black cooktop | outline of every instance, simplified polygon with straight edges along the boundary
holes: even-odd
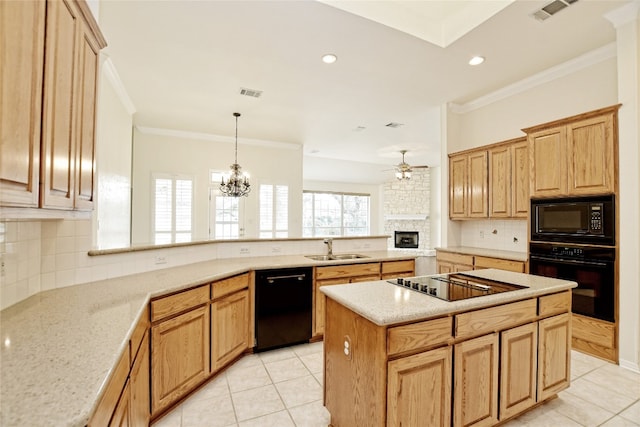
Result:
[[[388,280],[389,283],[406,288],[447,301],[454,301],[483,296],[525,288],[523,286],[492,280],[479,278],[460,273],[451,273],[453,274],[429,276],[420,276]]]

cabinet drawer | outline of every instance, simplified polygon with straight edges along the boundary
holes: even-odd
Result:
[[[475,269],[492,268],[516,272],[523,273],[525,269],[524,266],[524,262],[518,261],[495,258],[476,256],[475,259]]]
[[[149,326],[149,311],[147,306],[144,311],[132,334],[130,341],[130,363],[132,366],[143,338]]]
[[[415,260],[401,260],[399,261],[390,261],[382,262],[381,268],[381,272],[383,275],[392,273],[409,272],[413,273],[415,269]]]
[[[214,299],[230,294],[237,291],[249,287],[249,274],[242,274],[230,278],[218,281],[212,283],[211,288],[211,298]]]
[[[363,276],[354,277],[349,279],[349,283],[365,282],[372,281],[376,281],[380,280],[380,276],[376,274],[375,275]]]
[[[537,306],[537,299],[531,299],[522,301],[460,314],[456,316],[456,327],[455,334],[456,338],[471,337],[494,331],[499,331],[528,322],[532,321],[536,318]]]
[[[449,262],[455,264],[464,264],[468,265],[473,266],[474,262],[474,258],[472,255],[468,255],[456,253],[446,252],[437,251],[437,261],[442,261]]]
[[[446,343],[452,336],[452,326],[453,318],[446,317],[397,327],[389,328],[387,332],[388,352],[389,356],[414,350],[424,349]]]
[[[319,267],[316,268],[316,279],[320,279],[337,278],[341,277],[345,278],[349,277],[371,275],[380,275],[380,263],[364,263],[362,264],[355,264]]]
[[[190,290],[155,300],[151,301],[151,321],[153,322],[179,313],[189,309],[208,302],[210,298],[210,285],[205,285]]]
[[[546,295],[539,298],[538,315],[546,317],[547,316],[558,314],[569,311],[571,300],[571,290],[550,295]]]

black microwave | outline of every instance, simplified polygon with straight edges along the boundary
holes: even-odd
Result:
[[[570,197],[551,199],[531,199],[531,240],[590,244],[615,245],[615,207],[614,194],[604,196]]]

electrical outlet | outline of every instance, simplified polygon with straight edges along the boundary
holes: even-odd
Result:
[[[1,261],[0,259],[0,277],[5,277],[6,272],[5,267],[5,262],[3,258]]]
[[[480,231],[479,234],[481,239],[484,239],[484,231]]]
[[[242,255],[246,255],[250,253],[250,249],[247,247],[241,247],[240,250],[240,254]]]
[[[363,246],[364,249],[369,249],[370,247],[370,243],[364,243]]]
[[[167,257],[162,255],[156,255],[154,258],[154,263],[157,265],[166,264],[167,262]]]
[[[272,246],[271,251],[273,253],[281,253],[282,251],[282,247],[280,246]]]

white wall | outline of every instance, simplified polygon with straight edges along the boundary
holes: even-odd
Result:
[[[96,246],[103,248],[127,247],[130,243],[131,182],[132,140],[132,123],[133,111],[127,99],[123,100],[122,95],[116,88],[118,84],[118,80],[108,60],[101,68],[101,75],[97,98],[96,145],[97,200],[94,215],[97,219],[95,226]]]
[[[370,235],[381,235],[384,231],[382,213],[382,200],[381,185],[375,184],[367,184],[349,183],[326,181],[304,180],[303,185],[303,190],[314,191],[339,192],[346,193],[358,193],[370,195]]]
[[[168,173],[192,176],[195,180],[194,185],[194,209],[193,240],[209,239],[209,188],[218,186],[210,184],[210,170],[228,171],[234,159],[234,143],[218,141],[215,137],[203,139],[192,137],[170,136],[144,132],[134,129],[133,168],[132,235],[132,243],[147,243],[151,241],[152,209],[152,173]],[[267,147],[244,144],[239,138],[238,155],[238,162],[251,177],[252,191],[245,201],[245,238],[256,238],[258,234],[258,194],[260,183],[289,185],[289,237],[301,237],[302,197],[302,150],[298,148],[287,148]]]

